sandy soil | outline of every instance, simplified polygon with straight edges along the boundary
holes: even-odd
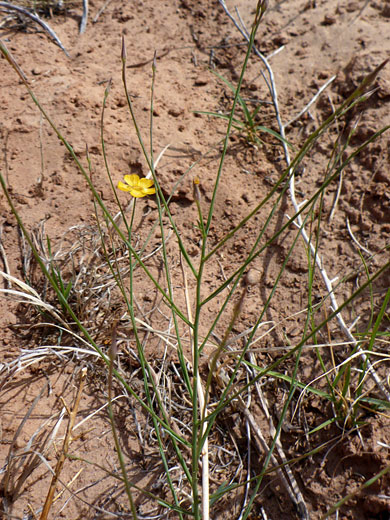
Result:
[[[196,160],[196,167],[187,174],[172,198],[171,209],[194,259],[198,253],[197,215],[192,192],[193,176],[199,177],[204,205],[210,201],[225,122],[193,113],[197,111],[228,111],[233,94],[209,69],[236,83],[245,55],[243,40],[216,0],[120,1],[90,0],[90,17],[85,34],[78,35],[82,2],[41,14],[58,35],[70,58],[30,21],[7,20],[0,35],[25,74],[36,95],[85,165],[87,144],[92,165],[93,181],[105,204],[115,212],[115,203],[106,175],[100,142],[100,123],[103,95],[110,78],[112,82],[105,115],[105,140],[110,169],[115,183],[128,173],[147,174],[147,168],[130,121],[121,79],[121,36],[125,37],[127,52],[127,80],[139,125],[148,140],[150,86],[154,51],[157,57],[154,116],[154,156],[170,145],[159,163],[158,176],[166,194]],[[271,59],[283,122],[294,120],[286,129],[286,138],[297,146],[356,88],[362,79],[390,55],[390,2],[334,0],[291,0],[271,3],[257,35],[257,47]],[[88,366],[89,375],[77,422],[96,410],[95,416],[79,426],[72,450],[78,456],[114,469],[118,466],[105,408],[103,368],[95,358],[42,356],[42,360],[14,374],[2,375],[0,401],[2,432],[0,452],[4,518],[34,518],[45,500],[51,473],[41,461],[34,461],[32,451],[46,442],[62,408],[59,396],[72,403],[81,366]],[[53,249],[65,255],[75,241],[96,226],[91,195],[67,150],[40,115],[12,68],[2,58],[0,101],[1,170],[23,222],[38,238],[50,235]],[[296,457],[328,442],[328,446],[296,463],[292,468],[312,519],[320,518],[331,506],[390,464],[390,422],[388,415],[368,413],[363,418],[360,436],[334,425],[308,437],[305,433],[333,414],[320,398],[307,399],[303,412],[281,436],[287,458]],[[330,277],[353,275],[338,288],[337,295],[342,302],[360,282],[355,270],[362,265],[355,240],[364,246],[372,270],[386,264],[390,234],[390,204],[389,141],[386,133],[349,164],[334,213],[330,220],[337,184],[332,185],[325,195],[320,253]],[[281,145],[264,133],[264,146],[255,146],[236,133],[227,157],[212,230],[215,243],[245,216],[271,189],[286,167]],[[102,518],[131,517],[119,485],[94,466],[78,461],[66,461],[61,480],[69,487],[54,504],[52,518]],[[390,66],[380,71],[370,98],[319,143],[302,165],[296,185],[299,202],[309,196],[324,177],[335,137],[358,122],[349,146],[358,146],[389,122]],[[305,314],[295,315],[307,304],[307,255],[302,243],[297,245],[279,284],[266,318],[280,324],[262,342],[264,364],[278,355],[271,349],[297,340],[304,325]],[[29,308],[4,299],[0,301],[1,351],[2,363],[10,363],[19,356],[21,347],[31,349],[61,341],[51,330],[30,329],[31,321],[38,319]],[[118,414],[131,478],[141,486],[164,494],[161,462],[155,449],[141,449],[134,418],[125,399],[118,398]],[[237,335],[251,325],[268,297],[296,234],[291,228],[254,262],[260,281],[252,286],[239,324],[235,327]],[[369,488],[360,492],[342,507],[339,519],[390,519],[390,480],[388,474]],[[205,274],[208,292],[239,266],[265,217],[261,212],[219,255],[219,263]],[[301,518],[276,476],[268,478],[249,518],[291,519]],[[4,195],[0,194],[1,240],[12,275],[23,279],[22,246],[18,231]],[[251,57],[243,88],[243,97],[265,102],[259,116],[261,124],[278,130],[259,58]],[[366,293],[343,315],[348,325],[359,315],[361,332],[370,318],[370,298]],[[220,502],[213,519],[238,518],[243,496],[237,492]],[[288,389],[270,382],[265,393],[275,418]],[[153,197],[144,201],[136,232],[142,237],[156,207]],[[155,305],[155,294],[138,278],[137,295],[145,313]],[[265,238],[282,226],[293,210],[287,195]],[[230,10],[236,4],[246,25],[250,28],[255,1],[227,1]],[[372,288],[375,305],[382,300],[390,281],[386,271]],[[312,380],[318,362],[314,354],[308,354],[301,374],[305,383]],[[153,518],[160,510],[141,499],[137,505],[140,518]],[[59,427],[58,438],[44,454],[53,467],[66,420]],[[172,272],[181,292],[182,277],[176,249],[172,245]],[[6,485],[9,448],[23,456],[13,462],[12,485]],[[304,115],[294,119],[326,82],[336,77]],[[154,343],[147,352],[159,365],[165,349]],[[137,386],[137,367],[129,353],[129,379]],[[334,323],[328,331],[333,341],[346,339]],[[109,327],[102,327],[98,340],[103,345],[109,341]],[[320,299],[326,292],[319,276],[314,285]],[[208,306],[211,320],[218,310],[219,299]],[[18,432],[28,409],[39,395],[39,401]],[[20,476],[31,461],[31,474],[26,480]],[[231,442],[222,432],[215,442]],[[229,425],[239,438],[241,425]],[[151,250],[159,245],[158,235],[150,245]],[[42,290],[38,272],[32,278]],[[268,428],[260,411],[258,421]],[[151,268],[159,273],[157,258]],[[162,315],[153,322],[162,327]],[[220,324],[221,335],[228,320]],[[224,478],[214,477],[218,485]]]

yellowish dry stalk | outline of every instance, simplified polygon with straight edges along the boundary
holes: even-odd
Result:
[[[83,389],[85,384],[87,372],[87,368],[85,366],[81,371],[79,386],[72,411],[70,411],[64,401],[64,405],[69,415],[69,421],[65,437],[60,455],[56,465],[48,493],[45,502],[40,518],[40,520],[47,520],[49,512],[51,508],[57,483],[67,456],[70,444],[72,440],[72,433],[75,423],[76,418]]]

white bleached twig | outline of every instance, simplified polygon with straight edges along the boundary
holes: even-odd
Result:
[[[15,11],[20,13],[30,18],[41,26],[53,39],[64,52],[68,57],[70,57],[66,49],[62,43],[53,29],[37,15],[32,13],[28,10],[22,7],[8,3],[9,2],[0,1],[0,7],[7,11]]]
[[[83,13],[79,29],[79,34],[83,34],[85,32],[87,24],[88,18],[88,0],[83,0]]]
[[[321,275],[330,298],[332,312],[336,311],[339,307],[333,288],[332,281],[329,277],[321,259],[315,247],[311,242],[305,228],[301,214],[298,214],[295,223],[305,243],[309,248]],[[285,125],[283,125],[280,113],[277,94],[276,85],[272,69],[266,57],[255,47],[252,48],[255,53],[261,60],[268,71],[269,79],[263,76],[269,89],[273,103],[280,134],[283,139],[282,144],[287,165],[290,169],[291,162],[289,152],[285,138]],[[351,342],[353,346],[360,352],[362,358],[367,365],[368,372],[388,402],[390,402],[390,392],[386,389],[377,373],[375,372],[369,359],[362,351],[360,346],[348,327],[345,322],[341,312],[338,312],[336,318],[340,328]],[[299,212],[299,204],[296,199],[295,190],[295,173],[289,169],[290,181],[289,187],[290,199],[297,214]],[[242,29],[228,10],[226,6],[225,0],[218,0],[228,16],[232,21],[244,38],[249,42],[248,31]]]
[[[336,76],[337,75],[334,75],[324,83],[319,89],[316,93],[302,110],[285,124],[284,127],[285,128],[290,125],[297,120],[308,111],[310,107],[314,104],[323,91],[335,80]]]

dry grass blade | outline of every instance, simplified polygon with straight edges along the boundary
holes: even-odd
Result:
[[[291,171],[289,191],[290,197],[297,217],[294,223],[300,233],[307,247],[309,247],[313,258],[320,273],[330,298],[333,313],[339,306],[334,289],[334,283],[337,279],[330,279],[322,259],[318,254],[306,230],[300,210],[301,206],[296,199],[295,180],[295,173]],[[254,47],[253,49],[255,53],[261,60],[265,66],[269,75],[269,80],[266,80],[272,99],[275,111],[275,114],[279,129],[280,134],[285,140],[285,126],[282,122],[280,114],[277,92],[273,71],[268,61],[263,54]],[[390,59],[384,61],[364,78],[357,90],[351,95],[350,100],[355,99],[353,96],[361,95],[373,82]],[[374,370],[368,357],[363,354],[362,357],[367,366],[368,372],[380,390],[385,399],[390,402],[390,393],[383,384],[378,375]],[[353,327],[348,327],[341,312],[337,312],[336,319],[340,328],[357,350],[361,350],[358,342],[351,331]],[[244,38],[249,42],[248,31],[244,28],[243,30],[229,11],[224,0],[218,0],[227,14]],[[284,152],[287,167],[291,169],[291,163],[289,151],[285,141],[283,141],[282,145]],[[242,25],[244,24],[239,16]]]
[[[313,104],[317,101],[319,97],[326,88],[336,79],[336,75],[334,75],[322,85],[317,92],[302,110],[286,123],[284,124],[284,128],[285,128],[291,125],[306,113]],[[269,60],[269,57],[266,58]]]
[[[9,266],[5,250],[2,241],[3,226],[0,226],[0,252],[3,262],[5,271],[8,276],[10,276],[11,275]],[[11,289],[11,284],[10,280],[6,278],[6,283],[7,289]]]
[[[289,482],[279,465],[278,461],[274,455],[271,455],[271,461],[277,468],[277,473],[287,492],[291,500],[294,504],[299,513],[302,520],[309,520],[309,514],[302,495],[298,487],[295,479]],[[240,397],[238,399],[240,408],[246,418],[247,419],[254,434],[255,442],[256,447],[260,455],[269,452],[269,448],[259,426],[258,425],[254,417]],[[291,470],[288,476],[292,475]]]
[[[7,469],[2,485],[5,499],[4,498],[6,508],[7,498],[12,501],[13,499],[14,489],[10,489],[12,478],[14,466],[14,451],[16,444],[18,438],[22,431],[24,426],[31,415],[34,409],[42,396],[48,385],[46,384],[41,391],[34,400],[29,409],[23,418],[12,439],[6,461],[6,465]]]
[[[65,438],[60,456],[57,462],[55,470],[41,515],[39,520],[47,520],[50,509],[52,504],[57,483],[67,455],[72,438],[72,434],[83,390],[85,383],[87,372],[87,368],[83,368],[81,372],[79,387],[72,410],[69,410],[64,401],[64,405],[67,409],[69,416],[69,421]]]
[[[102,7],[99,10],[91,22],[96,23],[101,15],[112,0],[106,0],[106,1]]]
[[[64,412],[61,413],[54,426],[49,432],[45,432],[47,424],[54,418],[52,416],[36,430],[21,453],[16,455],[19,459],[19,464],[15,464],[13,471],[16,475],[21,468],[23,468],[20,476],[13,487],[13,493],[12,491],[13,500],[16,501],[20,495],[24,483],[37,467],[42,463],[46,465],[51,470],[50,466],[46,459],[46,456],[56,436],[64,416]],[[35,444],[38,449],[32,449]]]
[[[14,283],[22,289],[21,291],[10,289],[0,289],[0,293],[3,293],[9,296],[14,296],[19,303],[24,303],[31,304],[39,308],[43,308],[53,316],[64,328],[69,329],[69,325],[64,321],[53,306],[46,302],[44,302],[37,292],[30,286],[20,280],[1,271],[0,270],[0,275],[7,280]]]
[[[37,15],[32,13],[28,10],[22,7],[6,2],[0,1],[0,7],[7,12],[11,11],[15,11],[24,15],[28,17],[41,26],[58,45],[64,52],[68,58],[70,56],[66,49],[63,45],[61,41],[56,34],[53,29]]]

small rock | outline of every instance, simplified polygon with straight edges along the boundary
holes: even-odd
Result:
[[[209,80],[209,76],[205,74],[201,74],[203,75],[200,75],[195,79],[194,84],[196,86],[204,86],[208,84]]]
[[[336,23],[336,19],[335,17],[330,15],[326,15],[321,23],[321,25],[325,26],[329,26],[334,24]]]
[[[261,279],[259,270],[252,268],[245,274],[244,281],[246,285],[255,285],[259,283],[260,283],[260,279]]]
[[[184,113],[184,110],[182,108],[178,107],[175,107],[168,110],[168,114],[174,117],[178,117]]]
[[[286,45],[289,41],[288,37],[284,34],[278,34],[280,35],[276,35],[272,40],[272,42],[274,45],[281,46]]]

